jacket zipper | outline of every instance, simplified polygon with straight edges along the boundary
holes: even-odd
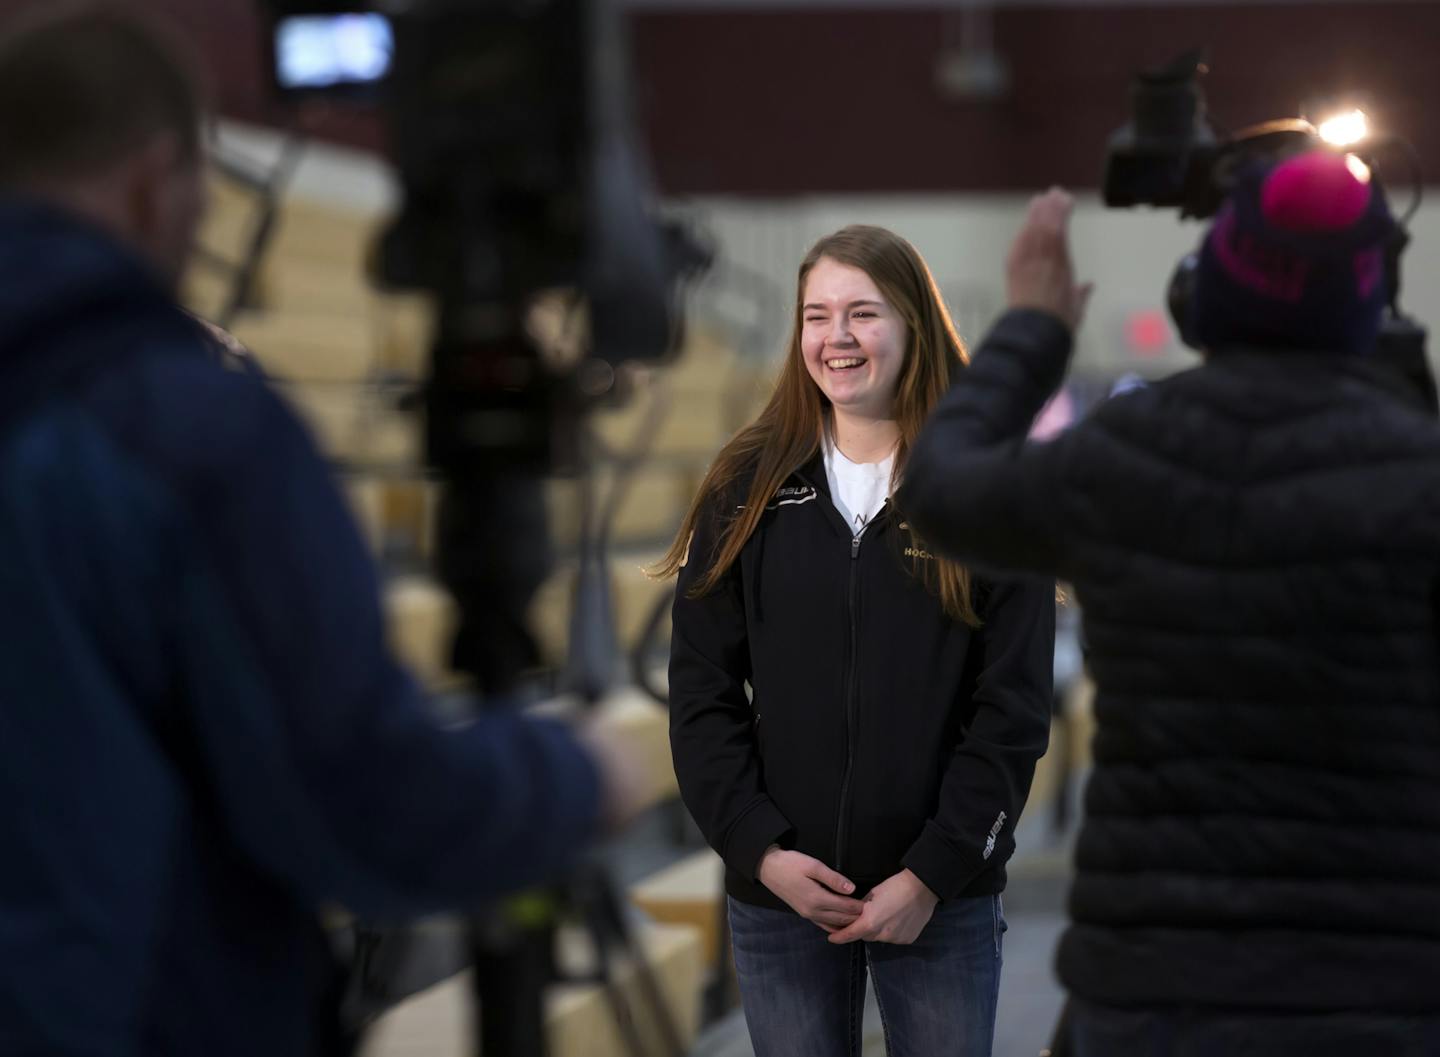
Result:
[[[846,704],[846,737],[845,760],[837,814],[834,869],[843,873],[843,863],[847,848],[847,824],[858,715],[858,560],[863,536],[883,519],[891,507],[888,500],[866,525],[859,536],[853,535],[853,530],[838,512],[830,498],[828,513],[850,538],[850,560],[848,591],[848,615],[850,646],[844,689]],[[828,492],[823,492],[801,471],[795,475],[819,495],[828,497]]]
[[[847,665],[845,685],[846,711],[846,740],[845,761],[840,792],[836,832],[834,869],[842,873],[846,846],[850,783],[853,766],[857,719],[858,619],[857,615],[858,561],[861,537],[856,536],[851,539],[848,596],[848,610],[850,647]]]

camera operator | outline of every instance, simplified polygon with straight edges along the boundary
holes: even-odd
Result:
[[[1086,296],[1073,277],[1067,238],[1070,198],[1057,190],[1035,199],[1007,263],[1009,308],[916,443],[899,501],[935,548],[965,563],[1041,572],[1073,581],[1084,608],[1090,661],[1097,684],[1095,758],[1058,971],[1070,993],[1075,1056],[1440,1054],[1440,734],[1437,590],[1440,586],[1440,431],[1411,387],[1371,357],[1385,297],[1381,258],[1396,229],[1379,186],[1356,160],[1333,152],[1310,152],[1243,171],[1209,230],[1200,253],[1189,326],[1207,351],[1203,366],[1106,402],[1088,419],[1050,442],[1025,443],[1029,422],[1062,379]]]
[[[466,727],[442,730],[425,714],[420,690],[387,653],[372,562],[310,437],[256,372],[231,370],[213,353],[212,339],[174,300],[203,204],[202,106],[187,63],[159,26],[87,5],[35,18],[0,42],[0,544],[0,848],[0,1053],[22,1055],[302,1054],[330,1051],[338,980],[316,912],[328,900],[377,918],[469,906],[560,872],[599,829],[637,807],[621,744],[594,732],[590,752],[564,727],[491,710]]]

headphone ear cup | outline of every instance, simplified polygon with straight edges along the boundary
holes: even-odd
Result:
[[[1167,294],[1168,310],[1183,343],[1192,350],[1203,351],[1203,347],[1195,332],[1194,321],[1195,290],[1199,266],[1199,253],[1191,253],[1184,256],[1177,264],[1171,276]]]

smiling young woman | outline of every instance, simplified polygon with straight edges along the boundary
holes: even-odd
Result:
[[[1051,585],[980,580],[925,548],[891,498],[925,418],[965,365],[965,353],[925,262],[907,241],[882,228],[853,226],[820,240],[799,267],[792,334],[774,394],[760,416],[721,449],[659,571],[679,574],[670,673],[672,750],[683,797],[707,838],[726,860],[731,924],[743,1002],[757,1057],[858,1054],[865,979],[872,975],[891,1057],[990,1054],[1004,925],[999,899],[1017,820],[1048,733],[1054,614]]]

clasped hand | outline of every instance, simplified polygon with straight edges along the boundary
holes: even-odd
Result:
[[[933,914],[939,898],[907,868],[873,888],[862,900],[853,898],[854,883],[812,856],[771,846],[761,860],[758,880],[799,914],[828,932],[831,944],[867,941],[905,945],[917,938]]]

